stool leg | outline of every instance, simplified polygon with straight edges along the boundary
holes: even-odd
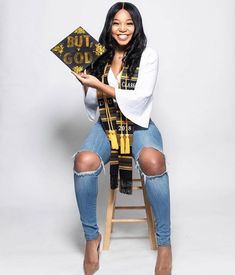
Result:
[[[148,228],[148,232],[150,241],[150,245],[152,250],[157,250],[157,245],[155,235],[155,225],[153,216],[150,204],[149,203],[146,192],[144,185],[144,180],[145,179],[141,178],[141,182],[143,189],[143,194],[145,206],[147,220]]]
[[[115,217],[115,213],[116,199],[116,193],[115,191],[114,200],[113,208],[112,215],[112,219],[116,218]],[[111,234],[113,232],[113,228],[114,224],[112,221],[111,226]]]
[[[110,239],[112,227],[112,218],[114,213],[115,201],[116,193],[116,189],[110,189],[109,194],[107,210],[106,215],[106,222],[104,238],[103,246],[103,250],[108,250],[109,248],[110,243]]]

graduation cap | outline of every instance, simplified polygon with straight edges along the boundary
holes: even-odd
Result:
[[[83,71],[88,67],[94,63],[106,50],[104,46],[103,46],[88,33],[85,29],[80,26],[51,49],[50,50],[64,63],[74,72],[79,73]]]

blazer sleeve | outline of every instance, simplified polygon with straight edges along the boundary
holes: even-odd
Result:
[[[152,97],[154,89],[156,84],[158,72],[159,64],[159,57],[157,52],[150,48],[146,48],[142,54],[140,62],[138,78],[136,84],[135,89],[127,91],[123,89],[115,88],[115,94],[117,103],[120,109],[125,116],[133,122],[145,128],[147,128],[149,124],[150,117],[152,109]]]

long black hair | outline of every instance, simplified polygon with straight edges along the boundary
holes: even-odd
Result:
[[[116,13],[123,8],[128,11],[133,21],[135,28],[133,35],[131,40],[125,48],[126,54],[123,59],[124,66],[128,66],[128,70],[127,72],[129,76],[133,75],[136,68],[139,64],[140,59],[141,55],[145,48],[147,43],[147,39],[143,29],[142,18],[140,13],[136,6],[131,3],[127,2],[117,2],[110,8],[107,14],[104,26],[99,38],[99,42],[104,45],[107,50],[105,54],[104,54],[93,64],[93,68],[90,69],[90,73],[94,75],[100,79],[103,73],[104,68],[106,63],[111,63],[114,56],[115,49],[119,46],[112,36],[112,29],[113,19]]]

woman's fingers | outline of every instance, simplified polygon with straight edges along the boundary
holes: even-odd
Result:
[[[75,75],[77,77],[80,75],[73,71],[70,72]]]
[[[82,85],[86,85],[86,86],[95,88],[97,84],[98,79],[95,77],[86,73],[86,71],[85,71],[81,73],[77,73],[73,71],[70,72],[75,75],[78,80],[79,80]]]
[[[86,72],[85,70],[83,73],[79,73],[79,74],[73,71],[70,72],[75,75],[79,80],[82,80],[82,78],[87,78],[89,76]]]
[[[70,72],[77,78],[79,82],[83,85],[83,83],[81,77],[80,78],[79,74],[76,73],[72,71]]]

